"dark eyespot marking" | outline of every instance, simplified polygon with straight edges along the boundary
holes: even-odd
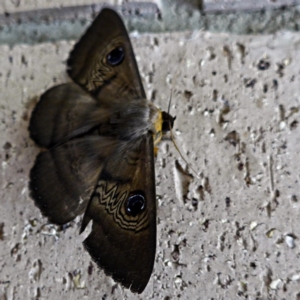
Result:
[[[146,204],[146,202],[144,194],[140,191],[135,191],[137,192],[132,193],[128,198],[125,205],[126,205],[126,212],[134,217],[138,215],[140,213],[145,210]]]
[[[108,64],[112,66],[116,66],[121,64],[124,59],[125,55],[125,53],[124,48],[120,46],[114,49],[109,53],[108,54],[106,58]]]

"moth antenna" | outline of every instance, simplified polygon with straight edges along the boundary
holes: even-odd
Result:
[[[183,64],[184,58],[187,52],[187,49],[186,49],[181,59],[180,63],[177,68],[176,70],[174,79],[172,79],[172,86],[170,90],[170,95],[168,107],[168,114],[170,113],[172,98],[173,92],[175,87],[175,83],[177,80],[179,73],[179,69],[182,65]]]
[[[173,91],[175,87],[175,83],[179,74],[179,68],[181,67],[189,47],[190,43],[189,43],[185,50],[180,63],[176,70],[174,80],[172,80],[172,87],[170,91],[170,97],[168,107],[168,114],[170,114],[170,113],[172,98]],[[200,178],[197,173],[197,172],[185,158],[179,148],[176,142],[172,131],[172,127],[170,122],[169,120],[169,125],[171,138],[176,150],[177,150],[179,154],[183,160],[187,165],[193,172],[196,176],[199,180]],[[204,29],[202,27],[201,29],[197,31],[195,35],[188,39],[187,41],[189,41],[193,40],[197,38],[199,33]]]

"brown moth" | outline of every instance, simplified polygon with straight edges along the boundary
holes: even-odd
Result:
[[[154,158],[155,147],[164,133],[172,128],[174,119],[168,113],[160,111],[151,102],[147,101],[130,41],[124,25],[119,15],[109,8],[104,8],[99,14],[71,52],[67,64],[67,70],[74,83],[61,84],[46,91],[42,96],[33,111],[30,122],[29,130],[31,138],[45,150],[38,155],[30,174],[30,186],[31,196],[41,211],[53,224],[64,224],[71,221],[77,216],[84,213],[80,233],[92,220],[92,230],[84,242],[84,246],[96,263],[115,280],[133,292],[140,293],[144,290],[149,280],[153,269],[156,245],[156,204]]]

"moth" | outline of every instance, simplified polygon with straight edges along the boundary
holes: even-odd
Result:
[[[154,158],[157,144],[163,135],[173,127],[174,118],[166,112],[160,110],[147,100],[131,44],[125,27],[119,15],[113,9],[103,8],[99,14],[71,52],[67,61],[67,71],[73,82],[59,85],[47,90],[41,97],[32,113],[29,128],[30,136],[43,150],[37,157],[31,170],[29,188],[36,205],[52,224],[66,224],[80,214],[84,214],[81,225],[80,234],[92,222],[91,232],[84,241],[84,247],[99,266],[116,281],[135,293],[142,293],[150,278],[153,269],[156,247],[156,203]]]

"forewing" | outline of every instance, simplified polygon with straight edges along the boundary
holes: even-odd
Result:
[[[75,82],[94,95],[99,99],[108,96],[120,98],[121,95],[130,94],[132,98],[140,99],[145,99],[145,95],[132,47],[126,29],[119,15],[114,11],[110,9],[103,9],[73,49],[68,60],[68,72],[70,76]],[[117,64],[110,64],[108,58],[108,54],[112,57]],[[118,51],[122,48],[122,52]]]
[[[34,165],[30,173],[30,189],[32,197],[44,216],[48,217],[49,221],[56,224],[64,224],[72,220],[78,215],[84,212],[96,185],[103,167],[103,163],[106,159],[118,147],[118,142],[114,139],[94,135],[75,139],[41,153],[37,157]]]
[[[126,149],[119,148],[109,159],[103,170],[85,215],[82,229],[83,231],[89,220],[93,220],[92,231],[84,243],[85,248],[100,267],[115,280],[133,292],[142,293],[150,278],[154,263],[156,244],[156,210],[155,187],[153,152],[153,140],[150,134],[137,143],[130,143],[126,145]],[[145,202],[144,209],[139,210],[138,204],[135,211],[128,212],[128,205],[133,204],[130,200],[134,199],[138,201],[140,196],[144,196]]]

